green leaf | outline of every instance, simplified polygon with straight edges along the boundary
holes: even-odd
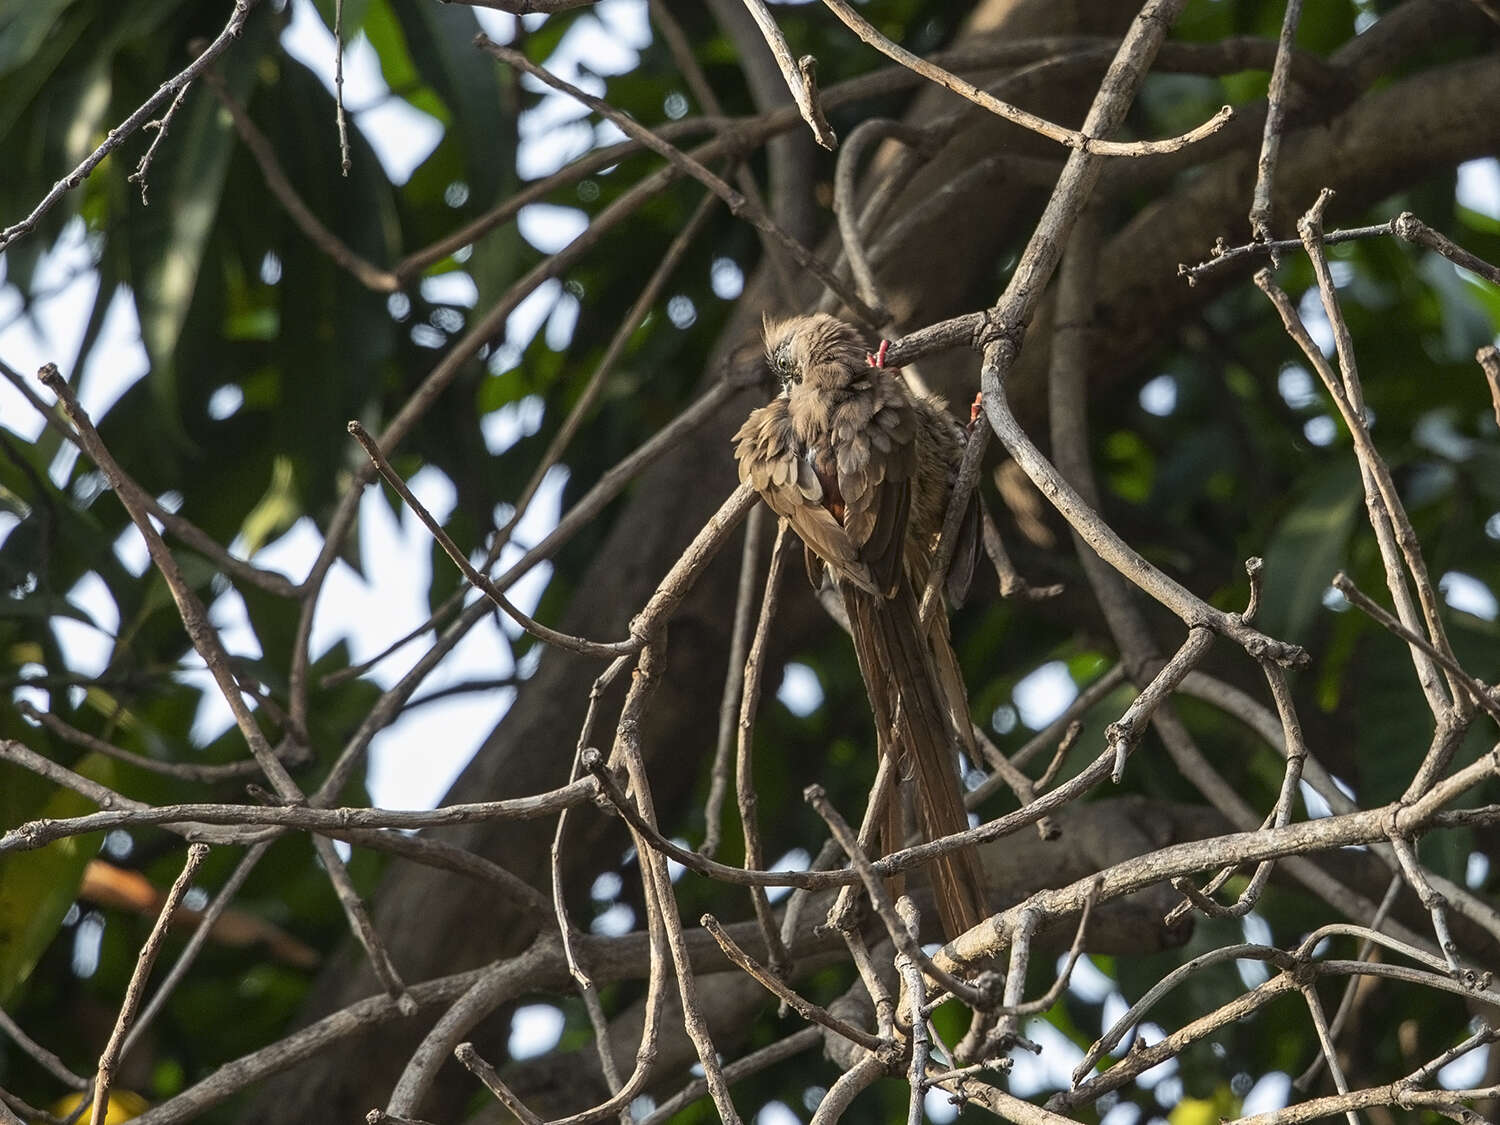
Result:
[[[6,1003],[18,985],[25,981],[60,928],[62,920],[75,899],[87,863],[97,854],[103,836],[102,832],[60,840],[36,850],[11,852],[0,857],[0,1003]],[[33,819],[72,817],[94,811],[96,806],[80,794],[54,786],[29,771],[8,765],[0,767],[0,822],[14,826]],[[90,754],[75,766],[74,771],[108,786],[113,781],[113,763],[102,755]]]
[[[301,507],[296,494],[293,467],[289,458],[278,455],[275,459],[271,482],[261,500],[246,517],[241,529],[246,556],[251,556],[268,542],[292,525],[301,514]]]
[[[1260,626],[1272,635],[1295,641],[1304,639],[1334,574],[1344,565],[1349,537],[1361,505],[1362,489],[1354,466],[1341,463],[1328,470],[1279,523],[1266,549]]]
[[[147,176],[148,206],[139,209],[127,228],[137,275],[134,288],[143,342],[152,361],[152,378],[161,401],[176,405],[174,352],[195,293],[206,244],[217,217],[226,172],[237,138],[214,97],[206,90],[191,90],[173,120]],[[250,71],[243,65],[226,67],[225,79],[235,99],[242,100],[249,87]]]
[[[501,119],[503,98],[497,70],[492,60],[472,45],[479,26],[471,11],[454,5],[395,4],[391,10],[403,32],[413,65],[451,115],[451,126],[446,130],[442,144],[455,146],[465,157],[465,172],[473,197],[488,204],[502,184],[501,161],[496,159],[492,140],[510,129]],[[371,23],[380,4],[371,6]]]
[[[12,5],[0,18],[0,74],[6,73],[19,64],[29,63],[53,35],[64,12],[76,0],[37,0],[37,2]]]

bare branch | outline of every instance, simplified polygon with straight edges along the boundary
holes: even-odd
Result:
[[[1141,156],[1178,151],[1223,129],[1235,116],[1230,106],[1223,106],[1213,118],[1188,133],[1162,141],[1114,142],[1101,139],[1102,134],[1092,133],[1086,123],[1084,131],[1069,130],[1000,100],[977,86],[906,50],[882,35],[845,0],[824,0],[825,4],[861,39],[897,62],[942,87],[969,100],[996,115],[1077,151],[1105,156]]]
[[[814,1027],[808,1027],[792,1033],[753,1053],[724,1066],[724,1078],[731,1083],[760,1072],[821,1042],[823,1033]],[[641,1121],[641,1125],[661,1125],[693,1101],[707,1093],[707,1082],[703,1079],[695,1079],[675,1095],[661,1102],[653,1112]]]
[[[476,45],[500,61],[528,74],[565,93],[609,119],[623,131],[707,187],[726,202],[732,213],[748,222],[759,231],[772,237],[789,252],[798,265],[812,273],[830,290],[837,293],[859,320],[874,326],[880,319],[837,276],[822,260],[789,235],[760,208],[696,160],[601,100],[550,73],[519,52],[495,43],[482,34],[476,38]]]
[[[750,645],[750,624],[763,525],[768,511],[763,505],[755,505],[747,520],[726,677],[720,711],[715,753],[710,773],[710,784],[705,809],[705,834],[698,850],[704,856],[714,858],[722,841],[722,811],[730,773],[730,750],[735,741],[737,718],[741,710],[741,698],[746,682],[746,660]],[[779,552],[780,531],[777,546],[773,547],[773,560]]]
[[[1252,239],[1265,242],[1272,240],[1271,211],[1275,168],[1285,116],[1295,34],[1301,15],[1302,0],[1287,0],[1268,95],[1268,110],[1264,126],[1260,155],[1257,164],[1257,176],[1249,217]],[[1277,263],[1276,253],[1272,250],[1271,261]]]
[[[1475,358],[1484,372],[1494,406],[1497,424],[1500,424],[1500,349],[1493,345],[1486,345],[1477,350]]]
[[[34,1060],[60,1082],[74,1089],[82,1090],[90,1086],[90,1080],[71,1071],[56,1054],[33,1040],[15,1021],[8,1013],[0,1008],[0,1028],[23,1052]]]
[[[800,113],[809,126],[817,143],[829,151],[837,146],[837,138],[827,121],[820,104],[815,78],[815,61],[811,55],[795,61],[790,49],[777,24],[762,0],[744,0],[745,5],[757,24],[781,71]]]
[[[494,1067],[480,1056],[472,1043],[464,1042],[454,1047],[453,1055],[480,1080],[511,1114],[524,1125],[542,1125],[542,1119],[528,1109],[525,1105],[505,1084]]]
[[[514,606],[495,583],[477,571],[443,528],[417,499],[383,454],[378,444],[356,420],[348,424],[348,431],[361,445],[382,477],[405,501],[468,580],[527,632],[545,643],[584,655],[613,658],[638,652],[643,642],[636,638],[610,643],[595,642],[561,633],[537,622]]]
[[[241,35],[246,19],[258,0],[234,0],[232,12],[223,29],[187,67],[161,85],[154,94],[117,126],[110,130],[105,140],[50,190],[25,218],[0,232],[0,251],[34,229],[43,216],[69,191],[79,186],[100,163],[139,129],[147,125],[153,112],[169,99],[176,99],[183,89],[206,70]]]
[[[198,869],[207,857],[209,850],[206,844],[196,843],[189,846],[183,868],[169,890],[158,916],[138,955],[135,967],[127,986],[124,999],[108,1041],[100,1057],[93,1087],[90,1125],[104,1125],[115,1068],[120,1058],[126,1037],[133,1023],[149,974],[163,943],[170,922]]]
[[[374,292],[395,293],[402,285],[397,273],[380,268],[357,253],[333,232],[309,207],[288,178],[271,142],[252,121],[244,107],[233,97],[223,79],[212,69],[203,78],[229,116],[240,139],[255,161],[268,188],[303,235],[329,259]],[[343,176],[349,174],[347,128],[340,94],[337,110]],[[336,46],[336,77],[341,92],[343,46],[341,37]]]
[[[831,1014],[828,1010],[807,1000],[782,982],[776,973],[761,965],[736,944],[713,915],[704,913],[700,923],[716,940],[728,958],[803,1018],[828,1029],[856,1044],[876,1053],[890,1052],[892,1044]]]

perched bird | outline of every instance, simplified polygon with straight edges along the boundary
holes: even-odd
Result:
[[[841,591],[882,746],[895,753],[900,775],[914,778],[920,827],[930,840],[968,829],[957,767],[957,750],[973,753],[972,731],[961,673],[949,639],[946,614],[939,611],[925,630],[918,610],[966,436],[938,396],[913,395],[899,376],[884,367],[884,345],[872,356],[853,327],[823,313],[765,323],[766,358],[782,389],[778,397],[752,413],[734,438],[739,473],[802,538],[810,580],[817,586],[826,567]],[[988,917],[979,855],[969,847],[934,860],[933,881],[942,924],[950,939]],[[978,549],[978,497],[969,508],[948,580],[949,596],[961,601]],[[885,848],[900,847],[899,816],[887,809]]]

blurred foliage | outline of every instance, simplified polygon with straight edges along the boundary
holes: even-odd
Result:
[[[150,167],[148,207],[127,178],[149,141],[134,136],[5,255],[5,277],[30,308],[40,254],[81,228],[98,281],[78,354],[56,358],[75,381],[112,360],[97,349],[109,304],[124,292],[138,315],[151,368],[100,419],[102,435],[134,476],[217,538],[252,552],[306,516],[323,525],[354,461],[345,420],[388,421],[451,343],[545,255],[508,224],[432,265],[426,277],[473,282],[474,302],[419,285],[390,299],[361,286],[309,243],[267,195],[259,170],[210,92],[199,85],[185,99]],[[1149,376],[1169,405],[1122,384],[1090,400],[1106,514],[1148,555],[1226,608],[1245,604],[1244,558],[1267,558],[1261,623],[1316,653],[1297,685],[1305,723],[1325,762],[1370,804],[1395,796],[1426,748],[1427,717],[1404,649],[1327,593],[1338,568],[1373,594],[1384,586],[1345,432],[1260,294],[1241,285],[1159,350]],[[6,687],[91,734],[160,761],[226,762],[244,753],[233,731],[199,746],[190,735],[203,690],[166,588],[116,550],[127,521],[91,465],[67,457],[51,430],[31,441],[0,428],[0,643]],[[354,174],[339,175],[332,97],[322,81],[279,46],[289,10],[262,2],[217,71],[266,136],[305,203],[357,254],[385,266],[473,220],[518,190],[524,119],[545,97],[472,51],[473,12],[418,0],[346,3],[346,35],[368,37],[393,97],[429,116],[442,137],[405,183],[390,177],[360,128],[350,128]],[[1500,295],[1425,253],[1388,240],[1347,244],[1333,253],[1375,426],[1437,577],[1453,571],[1500,591],[1500,447],[1473,348],[1500,333]],[[487,344],[401,448],[399,470],[431,466],[458,490],[448,530],[471,551],[521,488],[595,367],[640,283],[699,198],[681,183],[651,201],[565,273],[562,303],[534,339]],[[220,26],[226,7],[165,0],[47,0],[0,11],[0,220],[16,220]],[[73,902],[84,864],[101,842],[86,838],[0,859],[0,999],[31,1033],[85,1073],[92,1067],[150,919]],[[566,454],[570,498],[682,409],[730,307],[708,284],[716,260],[752,270],[758,243],[722,211],[692,248]],[[308,989],[308,974],[268,963],[245,975],[242,958],[210,945],[154,1030],[128,1085],[163,1098],[284,1031]],[[819,779],[842,807],[857,807],[871,775],[862,687],[841,636],[798,655],[822,689],[821,704],[804,716],[769,701],[756,728],[761,792],[792,793]],[[1012,752],[1033,733],[1016,720],[1015,687],[1039,666],[1061,660],[1081,687],[1108,667],[1103,637],[1048,607],[983,597],[954,623],[976,713],[992,715],[995,741]],[[1266,1072],[1299,1069],[1315,1050],[1305,1011],[1288,1002],[1265,1009],[1183,1056],[1171,1081],[1121,1094],[1150,1117],[1172,1108],[1175,1123],[1218,1119]],[[278,841],[236,901],[327,954],[344,936],[343,917],[305,839]],[[1264,96],[1265,73],[1152,80],[1134,114],[1141,133],[1172,134],[1219,106]],[[1182,716],[1231,783],[1257,808],[1271,807],[1282,770],[1257,742],[1208,706],[1183,703]],[[203,789],[84,754],[1,709],[0,734],[151,803],[211,798]],[[1500,261],[1500,222],[1455,203],[1452,170],[1370,210],[1369,222],[1408,208],[1484,257]],[[628,71],[595,79],[612,105],[658,123],[687,91],[660,41],[651,42]],[[777,8],[794,51],[816,53],[825,85],[869,69],[871,56],[817,6]],[[102,582],[122,621],[102,675],[76,675],[57,626],[89,619],[70,599],[87,576]],[[297,624],[294,604],[242,590],[259,653],[241,663],[275,695],[283,689]],[[1173,34],[1188,40],[1277,34],[1283,6],[1274,0],[1193,1]],[[924,52],[944,45],[958,27],[953,7],[933,0],[871,0],[864,11],[885,32]],[[374,688],[355,681],[313,691],[310,740],[323,767],[371,706]],[[1238,922],[1200,922],[1188,949],[1098,963],[1130,1000],[1189,954],[1244,939]],[[742,1111],[780,1100],[805,1117],[810,1093],[833,1080],[830,1064],[809,1054],[739,1088]],[[703,8],[684,5],[680,17],[729,113],[751,109],[733,53]],[[20,770],[0,766],[0,811],[5,825],[88,806]],[[639,156],[550,191],[544,202],[595,217],[636,180]],[[1151,1018],[1173,1028],[1243,989],[1231,964],[1190,978]],[[1326,54],[1383,5],[1349,1],[1306,6],[1298,45]],[[1334,914],[1304,891],[1278,886],[1254,919],[1283,945]],[[182,842],[163,831],[141,831],[107,854],[165,886],[181,865]],[[1488,617],[1453,611],[1448,620],[1459,656],[1482,677],[1500,669],[1500,628]],[[540,616],[565,606],[609,525],[606,516],[558,555]],[[1461,1027],[1462,1010],[1433,1012],[1430,995],[1380,989],[1363,1019]],[[767,818],[765,850],[772,859],[819,836],[813,814],[795,801]],[[1081,1047],[1098,1035],[1107,1004],[1070,994],[1047,1019]],[[56,1091],[8,1042],[0,1041],[0,1085],[43,1103]],[[550,18],[520,35],[529,56],[544,61],[593,14],[583,9]],[[1423,848],[1431,868],[1462,882],[1475,840],[1453,832]],[[492,454],[474,420],[539,409],[540,424]],[[1123,789],[1183,801],[1196,796],[1174,770],[1140,768],[1129,771]],[[1095,756],[1125,694],[1098,705],[1064,770]],[[862,1120],[899,1118],[905,1088],[891,1080],[861,1096]],[[1070,558],[1037,551],[1027,577],[1084,585]],[[185,572],[206,602],[228,590],[209,562],[182,550]],[[680,886],[685,917],[730,901],[724,890],[694,879]],[[864,115],[899,112],[907,95],[888,95],[834,115],[841,134]],[[826,1002],[848,986],[845,968],[806,981],[807,995]],[[1296,297],[1313,283],[1306,262],[1289,257],[1279,280]],[[748,1032],[751,1049],[795,1026],[769,1015]],[[352,867],[362,891],[377,882],[379,859],[358,850]],[[569,1000],[563,1047],[581,1046],[588,1021]],[[613,134],[583,121],[554,126],[586,146]],[[236,860],[218,850],[199,883],[220,886]],[[1410,1070],[1393,1039],[1368,1074]],[[429,597],[435,605],[457,587],[456,575],[438,566]],[[676,829],[695,843],[704,829],[699,799]],[[349,663],[341,645],[320,658],[311,682]],[[729,808],[722,859],[737,862],[738,827]],[[605,1003],[624,1006],[639,990],[616,985]],[[632,885],[632,862],[599,861]],[[1039,964],[1029,993],[1045,989],[1052,966]],[[597,914],[629,908],[603,893]],[[704,1102],[679,1120],[711,1120]]]

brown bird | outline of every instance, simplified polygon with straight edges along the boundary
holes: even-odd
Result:
[[[920,826],[930,840],[968,829],[955,753],[974,750],[966,695],[943,611],[924,630],[917,602],[925,587],[966,435],[939,397],[911,394],[902,379],[884,366],[884,346],[871,356],[854,328],[826,314],[764,322],[768,363],[782,385],[779,397],[753,412],[735,436],[739,473],[802,538],[810,580],[819,585],[826,566],[841,591],[883,748],[893,744],[900,775],[914,777]],[[934,860],[933,880],[942,927],[951,939],[988,917],[978,853],[970,847]],[[978,496],[968,511],[946,587],[954,601],[962,600],[978,549]],[[885,815],[887,851],[901,845],[895,802]]]

